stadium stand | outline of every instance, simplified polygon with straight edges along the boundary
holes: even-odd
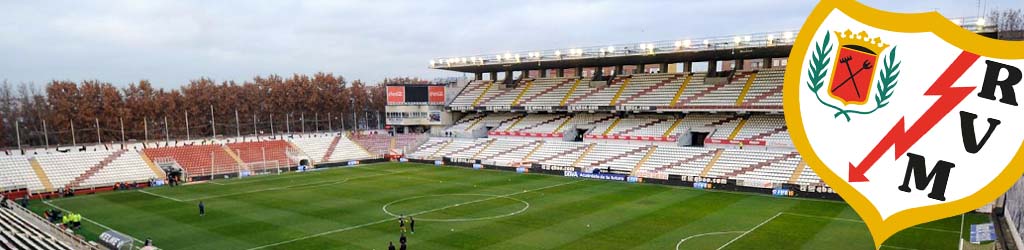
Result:
[[[372,155],[403,154],[411,149],[410,147],[417,145],[426,139],[426,135],[422,134],[397,134],[393,136],[384,133],[368,134],[359,133],[351,136],[351,140],[363,148]]]
[[[232,143],[226,144],[227,149],[241,160],[242,163],[251,168],[260,168],[265,167],[276,168],[282,166],[296,165],[298,162],[291,159],[288,152],[290,146],[287,141],[279,140],[271,140],[269,141],[259,141]]]
[[[199,176],[215,174],[234,173],[240,171],[242,162],[236,156],[232,156],[231,152],[220,145],[194,145],[190,146],[153,148],[144,149],[143,152],[147,155],[155,162],[160,165],[171,164],[179,166],[186,172],[188,176]]]
[[[3,174],[0,177],[0,186],[3,190],[16,189],[19,187],[23,187],[35,191],[41,191],[45,189],[40,179],[33,170],[33,168],[27,156],[16,155],[0,157],[0,170]]]
[[[46,221],[42,218],[23,208],[15,204],[11,201],[7,201],[6,208],[0,208],[0,249],[9,250],[55,250],[100,249],[99,247],[89,244],[77,236],[69,234]]]
[[[121,182],[145,182],[154,179],[161,179],[159,173],[154,171],[138,151],[130,150],[124,150],[119,157],[109,162],[106,166],[92,174],[91,177],[83,178],[80,183],[72,183],[72,187],[89,187],[108,186],[114,183]]]
[[[606,143],[569,142],[557,140],[488,139],[467,139],[431,138],[409,155],[409,158],[431,160],[447,157],[464,162],[478,160],[486,164],[511,167],[526,162],[552,166],[577,167],[587,171],[595,168],[621,174],[632,174],[638,172],[747,180],[758,184],[785,183],[808,185],[822,182],[812,171],[803,171],[803,175],[796,175],[795,170],[802,166],[802,160],[795,151],[783,151],[740,149],[720,149],[714,148]]]

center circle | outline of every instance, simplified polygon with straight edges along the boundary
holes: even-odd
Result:
[[[512,216],[526,211],[530,206],[529,202],[506,196],[483,194],[437,194],[408,197],[390,202],[382,207],[383,212],[393,217],[408,216],[413,216],[416,220],[442,222],[463,222],[495,219]],[[438,216],[427,216],[435,213],[445,213],[449,214]]]

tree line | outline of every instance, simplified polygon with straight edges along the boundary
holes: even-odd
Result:
[[[93,144],[98,140],[108,143],[124,140],[179,140],[209,137],[214,135],[229,136],[290,132],[310,132],[359,128],[364,129],[382,126],[386,95],[383,83],[367,84],[360,80],[348,81],[343,77],[327,73],[317,73],[312,75],[296,74],[286,77],[276,75],[260,76],[243,82],[227,81],[218,82],[208,78],[195,79],[176,89],[154,88],[148,80],[141,80],[119,88],[108,82],[93,80],[79,81],[55,80],[41,86],[30,83],[11,84],[4,80],[0,86],[0,149],[17,147],[19,134],[22,146]],[[388,78],[383,82],[423,82],[415,78]]]

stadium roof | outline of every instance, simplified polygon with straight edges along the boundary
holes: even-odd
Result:
[[[542,69],[628,65],[710,61],[711,60],[729,60],[755,58],[774,58],[787,57],[798,32],[795,28],[782,31],[724,36],[643,42],[628,44],[615,44],[583,47],[499,53],[469,56],[463,56],[431,59],[429,63],[430,68],[472,73],[512,71]],[[951,21],[972,32],[981,33],[994,32],[994,26],[987,23],[984,18],[974,17],[951,18]]]

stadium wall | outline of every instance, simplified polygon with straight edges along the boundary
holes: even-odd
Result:
[[[1024,238],[1024,178],[1021,178],[1006,194],[1004,198],[1004,217],[1012,234],[1013,241],[1016,245],[1017,249],[1024,249],[1024,241],[1021,240]]]

